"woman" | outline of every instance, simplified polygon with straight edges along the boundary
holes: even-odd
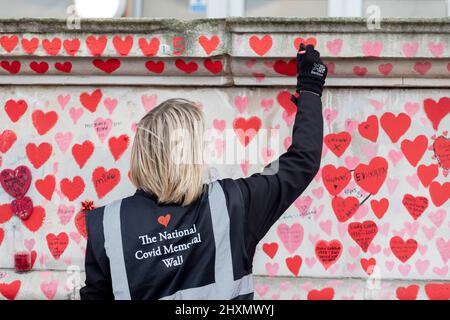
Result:
[[[265,168],[263,172],[241,179],[223,179],[207,184],[202,183],[203,164],[198,160],[203,153],[203,114],[193,103],[183,99],[169,99],[150,112],[139,122],[131,154],[131,178],[138,190],[134,195],[88,212],[86,220],[88,235],[85,266],[86,272],[86,282],[80,293],[82,299],[253,299],[252,262],[256,246],[274,223],[306,188],[319,170],[322,149],[323,127],[321,96],[327,72],[318,52],[311,45],[301,48],[297,55],[297,94],[291,98],[298,106],[294,125],[291,146],[277,161]],[[181,131],[183,136],[182,144],[173,136]]]

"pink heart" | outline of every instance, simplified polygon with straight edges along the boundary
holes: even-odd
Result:
[[[251,69],[256,63],[257,62],[256,59],[250,59],[246,61],[245,64],[247,67],[247,68]]]
[[[78,244],[79,244],[81,240],[81,236],[80,233],[76,232],[70,232],[70,236],[72,240],[73,240]]]
[[[226,121],[224,120],[214,119],[213,122],[213,127],[220,132],[223,132],[225,129],[226,125]]]
[[[416,234],[419,227],[419,223],[417,222],[409,223],[411,222],[404,222],[404,227],[407,233],[410,237],[414,237],[415,233]]]
[[[404,56],[410,58],[410,57],[414,57],[417,53],[419,45],[419,43],[417,42],[413,42],[409,43],[404,43],[402,48],[403,50]]]
[[[389,193],[389,195],[392,195],[396,188],[398,184],[398,179],[396,179],[388,178],[386,182],[388,187]]]
[[[250,165],[249,166],[249,161],[247,160],[243,162],[240,165],[242,170],[244,174],[244,176],[248,176],[249,167]]]
[[[131,128],[131,130],[134,132],[132,133],[136,133],[137,127],[137,123],[132,123]]]
[[[24,245],[27,249],[28,251],[32,251],[35,244],[35,240],[33,239],[25,239],[24,241]]]
[[[48,300],[52,300],[55,296],[57,291],[58,283],[59,283],[58,280],[52,280],[54,281],[47,282],[43,282],[40,284],[40,288],[41,290]]]
[[[66,95],[64,96],[62,95],[58,95],[57,99],[61,109],[64,110],[66,106],[70,100],[70,95]]]
[[[386,223],[381,226],[379,226],[379,232],[382,234],[387,235],[389,230],[390,224],[388,223]]]
[[[390,248],[388,247],[383,249],[383,254],[388,257],[389,256],[390,256],[392,252]]]
[[[65,153],[66,149],[67,150],[71,143],[73,138],[73,134],[70,132],[62,133],[64,132],[59,132],[55,134],[55,139],[58,146],[61,151],[61,152]]]
[[[291,115],[289,115],[289,113],[283,110],[282,117],[288,127],[292,126],[292,125],[294,122],[296,115],[295,113]]]
[[[262,99],[260,103],[261,106],[266,112],[271,110],[272,106],[273,108],[274,100],[272,99]]]
[[[447,264],[447,263],[450,259],[450,238],[449,240],[445,240],[445,239],[441,237],[436,240],[436,246],[439,252],[444,263]]]
[[[394,262],[392,261],[387,261],[386,260],[385,265],[388,271],[392,271],[392,270],[394,266]]]
[[[309,234],[308,238],[313,245],[315,245],[315,244],[318,240],[320,236],[319,234],[314,234],[316,235],[310,234]]]
[[[359,206],[355,214],[354,215],[355,220],[360,220],[366,216],[368,214],[369,210],[368,206],[364,204],[360,206]]]
[[[349,252],[351,257],[354,258],[358,257],[359,256],[361,252],[360,247],[356,246],[349,246],[348,249]]]
[[[329,235],[331,235],[332,223],[332,221],[330,220],[320,221],[319,225],[322,230]]]
[[[349,118],[345,121],[345,127],[347,132],[349,132],[351,134],[355,131],[358,125],[358,122]]]
[[[449,269],[448,265],[440,268],[436,267],[433,268],[433,272],[437,275],[442,277],[447,276]]]
[[[436,229],[437,230],[435,227],[431,227],[429,228],[425,226],[422,227],[423,232],[428,240],[430,240],[434,237],[435,233]]]
[[[266,271],[268,276],[271,277],[277,276],[276,275],[278,271],[279,267],[278,263],[266,263],[265,266]]]
[[[429,266],[430,262],[428,260],[424,260],[418,259],[415,264],[415,266],[420,275],[426,274],[425,273]]]
[[[284,282],[280,282],[279,286],[280,290],[284,291],[289,290],[291,286],[290,282],[286,281],[282,281]]]
[[[323,187],[317,187],[319,188],[312,189],[312,192],[314,196],[318,199],[322,198],[324,191]]]
[[[314,208],[315,213],[316,212],[314,216],[314,222],[318,222],[317,221],[321,215],[323,211],[324,207],[324,205],[323,204],[318,207],[319,208]]]
[[[303,228],[299,223],[295,223],[290,227],[286,224],[283,223],[278,226],[277,230],[277,234],[280,239],[287,250],[291,254],[301,245],[303,238],[304,233]]]
[[[249,101],[248,97],[244,96],[236,96],[234,99],[234,103],[239,112],[242,113],[244,112],[248,105]]]
[[[427,251],[428,250],[428,246],[426,245],[418,245],[418,249],[419,253],[423,256]]]
[[[398,268],[399,272],[404,276],[407,276],[409,273],[411,269],[411,266],[408,264],[405,265],[403,264],[399,265]]]
[[[344,161],[346,165],[349,169],[354,169],[359,163],[360,162],[359,157],[355,156],[350,156],[350,155],[345,157]]]
[[[312,203],[312,198],[309,196],[302,196],[298,198],[297,198],[294,203],[297,209],[302,216],[306,214],[310,207]]]
[[[315,264],[316,263],[316,259],[313,257],[309,258],[305,258],[305,262],[307,266],[311,269]]]
[[[157,100],[157,95],[155,94],[151,94],[153,95],[142,95],[141,97],[141,101],[144,108],[146,112],[148,112],[152,110],[156,104]]]
[[[221,139],[216,139],[215,142],[215,149],[217,153],[217,157],[219,158],[223,155],[225,147],[225,141]]]
[[[415,189],[418,190],[419,188],[419,183],[420,181],[417,175],[417,174],[414,173],[414,174],[410,176],[406,176],[406,179],[409,184]]]
[[[94,128],[101,143],[103,143],[106,138],[111,130],[112,126],[112,120],[108,118],[106,119],[99,117],[94,122]]]
[[[376,245],[373,243],[371,243],[369,247],[369,250],[371,254],[376,254],[380,252],[381,251],[381,247],[380,245]]]
[[[78,120],[82,115],[84,111],[83,112],[83,108],[77,108],[73,107],[69,110],[69,114],[71,118],[72,119],[74,124],[76,124]]]
[[[323,116],[328,126],[335,120],[338,114],[338,112],[337,110],[333,110],[329,108],[327,108],[323,110]]]
[[[333,266],[329,267],[328,272],[332,275],[334,275],[336,273],[340,266],[340,264],[334,264]]]
[[[367,158],[367,159],[371,159],[377,155],[378,151],[378,145],[366,143],[361,144],[361,148],[364,154],[366,154]]]
[[[300,288],[306,291],[310,291],[313,287],[313,283],[312,283],[308,281],[308,282],[303,283],[299,285]]]
[[[103,102],[108,111],[109,114],[111,115],[117,106],[118,102],[118,100],[117,99],[105,98]]]
[[[352,273],[353,273],[353,272],[355,269],[357,265],[354,263],[347,263],[346,268],[347,266],[347,270]]]
[[[266,165],[270,162],[273,157],[275,153],[275,150],[271,149],[272,148],[263,147],[261,150],[262,157],[264,162],[264,165]]]
[[[442,55],[444,51],[444,45],[442,42],[432,43],[434,42],[429,42],[428,45],[428,47],[430,51],[434,57],[438,57],[442,56]]]
[[[362,50],[364,54],[364,55],[368,56],[379,57],[383,48],[383,43],[380,41],[367,41],[363,43]]]
[[[343,42],[343,40],[341,39],[335,39],[326,42],[326,46],[328,50],[332,55],[337,56],[340,54],[342,48]]]
[[[268,292],[270,288],[269,285],[265,285],[255,284],[255,292],[261,297],[262,297]]]
[[[446,212],[444,209],[440,209],[435,212],[430,212],[428,216],[429,216],[429,218],[435,226],[439,228],[442,224],[445,219],[447,213]]]
[[[374,99],[369,99],[369,103],[378,111],[383,109],[384,105],[382,102]]]
[[[347,224],[343,223],[338,223],[337,226],[338,232],[341,240],[344,236],[345,237],[348,227]]]
[[[419,103],[407,102],[404,107],[405,111],[408,115],[412,117],[412,116],[416,114],[420,108],[420,104]]]
[[[399,151],[395,150],[390,150],[388,154],[389,159],[391,160],[394,165],[395,167],[399,161],[403,158],[403,153]]]
[[[283,142],[284,148],[287,150],[291,144],[292,142],[292,138],[293,137],[289,136],[285,138]]]
[[[72,217],[75,212],[75,207],[76,206],[72,205],[67,206],[62,204],[58,207],[57,214],[62,225],[65,225],[70,222],[70,221]]]

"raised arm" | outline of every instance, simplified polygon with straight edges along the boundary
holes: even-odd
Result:
[[[237,179],[236,181],[241,190],[245,206],[246,215],[245,219],[246,245],[249,257],[253,257],[256,246],[275,222],[302,193],[310,183],[320,168],[320,162],[322,150],[323,134],[323,122],[321,97],[323,84],[327,74],[327,70],[320,58],[320,54],[311,46],[307,46],[306,51],[301,48],[302,53],[297,53],[297,92],[300,97],[291,99],[297,104],[297,111],[293,128],[292,143],[288,150],[275,161],[265,167],[263,173],[258,173],[246,178]]]

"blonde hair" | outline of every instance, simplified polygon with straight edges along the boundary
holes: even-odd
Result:
[[[184,206],[189,205],[201,195],[203,187],[203,153],[204,143],[203,139],[204,127],[203,111],[193,102],[185,99],[177,98],[164,101],[144,116],[137,125],[137,129],[132,148],[130,166],[131,180],[136,187],[155,196],[159,203],[167,204],[172,203]]]

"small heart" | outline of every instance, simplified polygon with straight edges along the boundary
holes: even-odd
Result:
[[[166,228],[167,228],[168,225],[171,218],[171,215],[169,214],[164,215],[166,216],[159,216],[158,218],[158,222]]]
[[[22,220],[27,220],[30,216],[33,210],[33,204],[31,198],[27,196],[24,197],[20,199],[16,199],[11,202],[11,206],[12,212]]]

